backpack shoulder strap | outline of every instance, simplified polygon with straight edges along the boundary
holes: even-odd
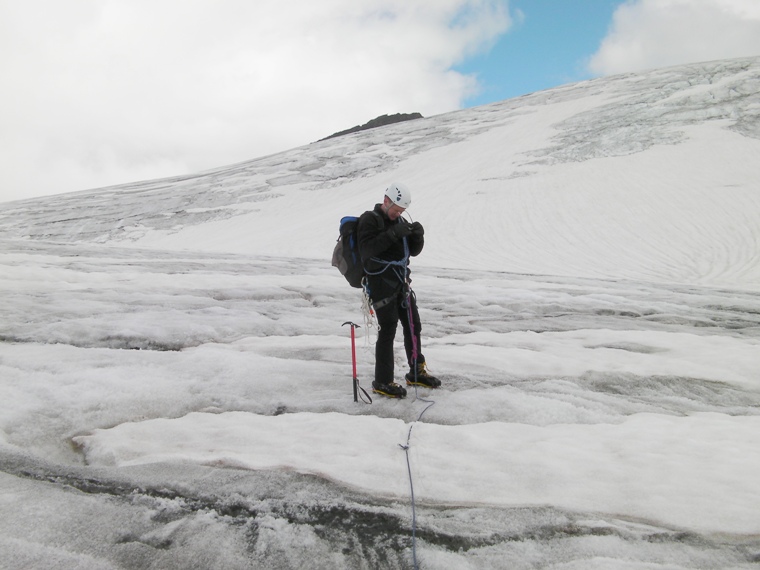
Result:
[[[382,228],[384,224],[383,225],[383,220],[380,214],[373,209],[366,212],[372,214],[377,222],[380,228]]]

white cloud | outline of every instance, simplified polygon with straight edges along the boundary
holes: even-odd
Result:
[[[474,78],[451,71],[451,67],[488,46],[510,26],[506,0],[177,0],[80,0],[71,3],[52,0],[0,1],[0,70],[5,82],[0,97],[0,201],[185,173],[241,161],[304,144],[385,113],[418,111],[427,116],[458,108],[477,87]]]
[[[603,75],[696,62],[747,56],[760,55],[760,0],[629,0],[616,10],[611,28],[596,54],[590,59],[589,68],[594,74]]]

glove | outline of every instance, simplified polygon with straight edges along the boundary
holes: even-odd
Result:
[[[411,232],[414,236],[421,237],[424,235],[424,229],[421,223],[419,222],[415,222],[411,224]]]
[[[411,226],[403,221],[401,221],[396,224],[392,226],[390,230],[388,230],[389,234],[395,239],[399,240],[410,235],[412,232]]]

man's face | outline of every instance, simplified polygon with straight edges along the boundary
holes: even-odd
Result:
[[[391,221],[395,221],[404,213],[405,209],[397,205],[393,204],[389,206],[387,211],[388,217]]]

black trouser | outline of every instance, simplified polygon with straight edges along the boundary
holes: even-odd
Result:
[[[380,328],[376,345],[375,366],[375,381],[382,384],[387,384],[394,381],[394,352],[393,347],[398,321],[402,323],[405,350],[408,362],[411,370],[415,362],[413,350],[413,339],[409,321],[409,308],[407,301],[411,304],[412,321],[417,353],[416,362],[421,363],[425,361],[421,351],[421,325],[415,297],[412,291],[408,297],[403,290],[391,297],[377,301],[375,310]]]

